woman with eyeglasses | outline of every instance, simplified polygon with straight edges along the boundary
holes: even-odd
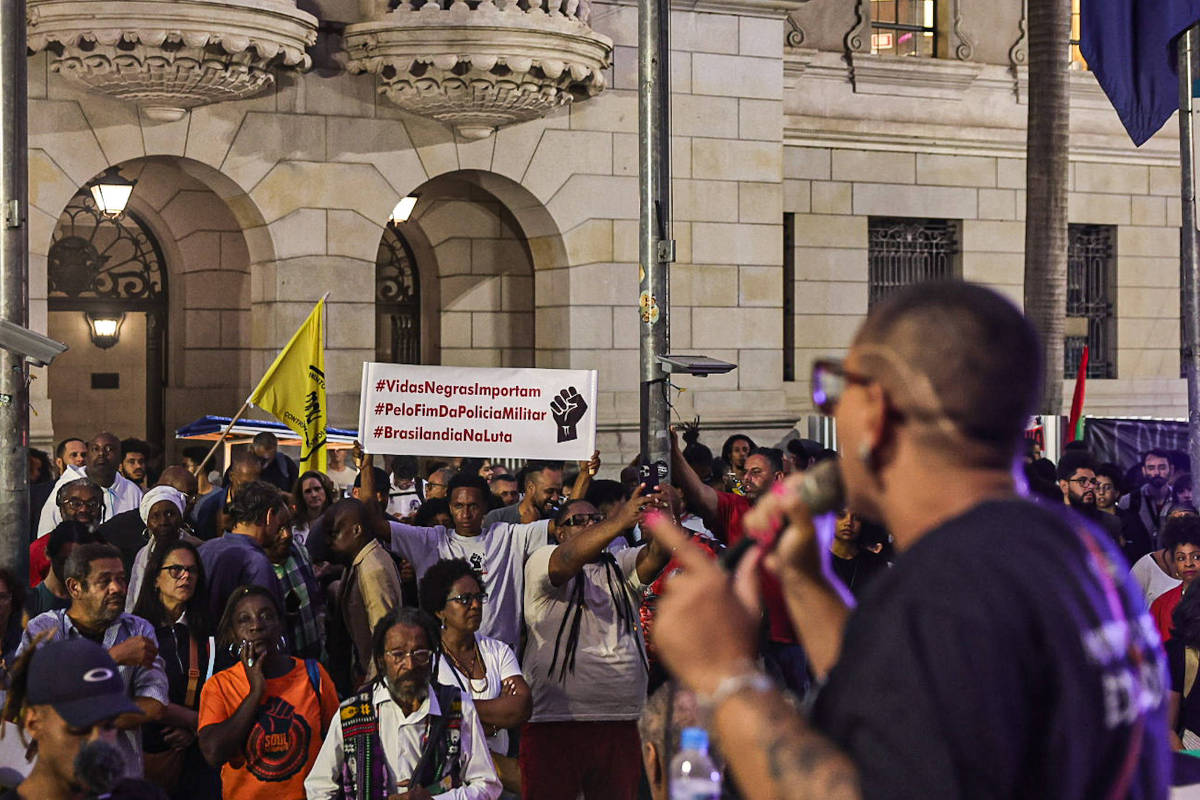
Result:
[[[219,782],[215,771],[206,764],[197,744],[198,714],[201,688],[211,672],[212,639],[208,617],[203,568],[197,551],[192,544],[177,540],[155,549],[147,563],[142,588],[132,612],[153,624],[168,680],[168,702],[161,721],[142,726],[146,778],[160,786],[174,798],[206,798],[219,796]]]
[[[202,688],[199,719],[199,746],[209,764],[221,767],[222,800],[300,800],[305,797],[304,779],[312,767],[339,702],[331,677],[315,660],[292,658],[286,648],[282,608],[269,588],[246,584],[232,591],[218,627],[218,648],[226,648],[239,659],[235,665],[213,675]]]
[[[441,630],[434,675],[438,683],[457,687],[471,695],[477,712],[488,736],[488,745],[502,783],[507,791],[520,792],[520,776],[516,758],[509,756],[509,737],[506,729],[521,725],[528,720],[532,709],[531,694],[513,650],[506,643],[478,634],[487,597],[480,574],[463,559],[445,559],[437,562],[427,570],[420,583],[421,606],[441,622]]]

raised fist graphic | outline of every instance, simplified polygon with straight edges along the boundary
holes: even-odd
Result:
[[[585,414],[588,408],[586,403],[575,387],[568,387],[557,394],[551,402],[550,407],[553,418],[557,426],[557,439],[558,443],[572,441],[578,438],[576,426],[579,421]]]

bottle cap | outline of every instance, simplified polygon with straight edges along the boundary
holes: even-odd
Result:
[[[697,727],[688,727],[683,730],[681,736],[681,750],[693,750],[706,752],[708,748],[708,735],[705,729]]]

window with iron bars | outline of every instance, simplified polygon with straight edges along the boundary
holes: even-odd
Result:
[[[1064,377],[1075,377],[1084,346],[1089,348],[1088,378],[1107,379],[1116,378],[1116,308],[1115,297],[1116,275],[1116,227],[1108,225],[1072,224],[1068,230],[1068,263],[1066,329],[1064,356]]]
[[[871,217],[869,221],[868,236],[869,287],[868,294],[869,307],[873,306],[897,288],[925,281],[950,279],[960,277],[959,222],[955,220]]]
[[[937,56],[937,6],[935,0],[871,0],[871,52],[878,54],[929,57]]]

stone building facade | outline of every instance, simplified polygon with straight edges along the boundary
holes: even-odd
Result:
[[[561,59],[540,54],[539,80],[568,75],[576,99],[514,125],[429,117],[398,108],[422,87],[452,85],[462,66],[432,58],[408,83],[364,55],[370,47],[409,46],[385,1],[365,0],[237,0],[236,4],[311,30],[270,23],[277,56],[223,67],[270,78],[253,96],[163,102],[161,85],[122,97],[110,85],[81,85],[78,70],[119,74],[123,40],[152,48],[159,20],[134,20],[68,41],[47,34],[58,0],[31,0],[30,117],[31,325],[73,346],[32,385],[33,437],[39,444],[111,424],[119,435],[161,436],[204,414],[232,414],[318,297],[330,291],[326,359],[332,424],[355,425],[362,361],[394,359],[434,364],[598,369],[601,446],[609,465],[629,460],[637,447],[637,15],[629,1],[562,4],[597,35],[587,41],[573,28]],[[678,6],[672,15],[672,166],[677,261],[671,273],[672,351],[705,353],[740,365],[729,376],[675,380],[677,417],[701,416],[712,437],[740,428],[772,441],[811,412],[806,375],[812,356],[841,352],[882,279],[872,271],[888,225],[907,218],[951,233],[938,262],[952,273],[1021,296],[1024,199],[1023,24],[1019,5],[952,0],[920,3],[930,25],[928,57],[871,53],[904,38],[877,26],[886,4],[876,0],[705,0]],[[1090,413],[1180,415],[1186,403],[1179,375],[1177,146],[1170,127],[1140,150],[1133,148],[1089,73],[1073,72],[1071,220],[1110,238],[1111,301],[1104,327],[1112,377],[1089,383]],[[118,345],[101,350],[90,343],[81,304],[55,278],[86,238],[80,191],[111,165],[137,180],[123,231],[98,234],[89,253],[132,259],[155,291],[117,291],[126,313]],[[491,3],[419,4],[409,14],[470,16]],[[74,15],[98,17],[123,3],[71,0]],[[408,222],[388,225],[398,199],[416,194],[417,206]],[[521,5],[522,25],[546,25],[553,8]],[[583,62],[607,42],[609,65],[590,73]],[[225,49],[246,51],[244,30],[224,31]],[[493,104],[498,90],[484,82],[471,91]],[[510,52],[504,74],[531,66]],[[517,4],[500,1],[491,13],[516,13]],[[288,43],[305,35],[307,59]]]

